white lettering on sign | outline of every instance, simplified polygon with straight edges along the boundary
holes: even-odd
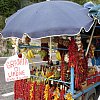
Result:
[[[4,65],[5,77],[6,82],[18,80],[23,79],[30,78],[30,74],[29,65],[28,59],[24,58],[25,57],[20,58],[19,59],[17,55],[15,55],[10,57],[9,57]]]

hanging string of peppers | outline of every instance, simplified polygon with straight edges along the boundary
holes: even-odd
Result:
[[[62,87],[60,90],[57,84],[57,88],[56,86],[50,86],[49,84],[45,84],[42,80],[39,84],[37,81],[38,80],[33,81],[29,79],[27,80],[21,80],[15,81],[14,90],[15,94],[14,95],[14,100],[16,100],[20,98],[20,99],[25,100],[65,100],[64,97],[65,93],[65,89],[62,85]]]
[[[60,92],[60,96],[59,100],[64,100],[64,97],[65,91],[63,87]]]
[[[68,53],[69,57],[69,61],[68,64],[69,68],[72,67],[74,67],[75,71],[75,88],[79,90],[80,88],[81,90],[81,83],[85,81],[87,76],[87,61],[85,60],[87,60],[85,56],[84,55],[83,45],[82,44],[80,40],[81,39],[79,35],[77,38],[76,36],[76,41],[72,38],[71,37],[70,43],[68,47],[69,52]]]
[[[64,81],[65,81],[65,72],[64,59],[64,55],[62,55],[61,64],[61,80]]]
[[[87,76],[88,70],[87,57],[85,57],[84,52],[82,41],[80,33],[79,35],[78,35],[75,37],[77,46],[78,46],[79,59],[78,63],[79,73],[79,77],[80,89],[82,89],[81,82],[82,84],[85,80],[86,82],[86,78]]]
[[[75,100],[72,98],[72,94],[71,93],[67,93],[65,97],[66,100]]]
[[[40,95],[40,100],[44,100],[44,95],[45,85],[42,81],[40,84],[40,91],[41,97]]]
[[[57,50],[60,52],[61,58],[61,80],[64,81],[65,81],[65,67],[64,60],[64,56],[66,53],[66,51],[64,50]],[[61,39],[63,38],[59,39],[58,48],[64,48],[67,49],[65,48],[67,47],[62,44],[63,43],[63,39]],[[68,42],[67,45],[68,47]]]
[[[59,100],[60,95],[59,97],[60,92],[57,86],[56,89],[54,93],[53,92],[54,98],[54,100]]]
[[[79,88],[79,77],[78,73],[79,75],[78,62],[78,57],[79,59],[78,54],[78,49],[77,44],[76,44],[74,39],[72,38],[71,37],[70,43],[68,47],[69,53],[68,51],[69,56],[69,60],[68,65],[70,70],[70,67],[74,67],[75,69],[75,88]]]
[[[46,84],[44,92],[44,100],[48,100],[49,94],[49,90],[50,88],[49,84]]]

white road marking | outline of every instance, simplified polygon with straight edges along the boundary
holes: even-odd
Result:
[[[0,67],[4,67],[5,66],[0,66]]]
[[[98,99],[99,100],[100,100],[100,95]]]
[[[1,58],[10,58],[8,57],[0,57]]]
[[[14,95],[14,92],[9,92],[11,93],[2,94],[3,97],[5,97],[9,96]]]

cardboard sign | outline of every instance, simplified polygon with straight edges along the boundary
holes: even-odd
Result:
[[[18,55],[14,55],[14,56],[9,57],[4,65],[5,77],[6,82],[8,82],[18,80],[30,78],[30,72],[28,59],[24,58],[26,57],[18,58]]]

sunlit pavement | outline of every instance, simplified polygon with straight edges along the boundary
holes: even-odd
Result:
[[[13,82],[7,82],[9,83],[5,82],[4,69],[3,67],[0,67],[0,100],[14,100],[13,97],[13,95],[3,95],[11,92],[13,92]]]
[[[5,96],[7,97],[0,96],[0,100],[14,100],[14,99],[13,95],[9,96]]]

